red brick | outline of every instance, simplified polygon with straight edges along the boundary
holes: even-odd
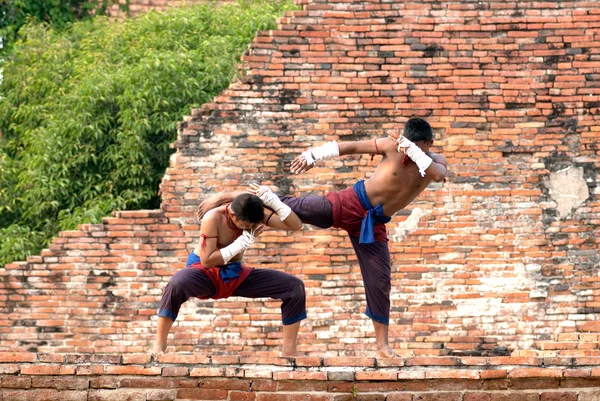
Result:
[[[287,366],[293,366],[293,362],[291,358],[267,357],[263,357],[242,356],[240,359],[240,364],[255,364],[266,365]]]
[[[492,396],[488,393],[484,393],[478,392],[480,393],[465,393],[464,396],[463,401],[490,401]]]
[[[168,366],[162,368],[162,376],[188,376],[189,374],[189,368],[187,367],[176,367]]]
[[[168,353],[166,354],[161,354],[156,356],[157,362],[163,364],[195,364],[193,365],[202,364],[210,364],[210,357],[203,355],[187,355]]]
[[[460,358],[450,357],[416,357],[410,358],[406,361],[406,366],[456,366],[460,363]]]
[[[235,365],[239,364],[239,357],[237,356],[212,356],[210,357],[212,364],[218,365],[223,364],[231,365]]]
[[[21,370],[21,375],[73,375],[75,372],[75,367],[71,365],[22,365]]]
[[[118,387],[120,385],[120,381],[119,377],[115,376],[111,377],[112,376],[102,376],[100,377],[95,377],[90,379],[90,388],[96,388],[100,389],[105,388],[113,389]]]
[[[31,387],[31,378],[29,377],[8,376],[1,379],[1,388],[27,389]]]
[[[297,371],[284,371],[282,372],[273,372],[273,380],[302,380],[300,381],[307,380],[327,380],[327,372],[319,372]]]
[[[80,366],[76,366],[76,374],[79,375],[100,375],[104,374],[104,365],[82,365]]]
[[[31,380],[31,387],[38,388],[38,387],[45,388],[54,388],[58,390],[81,390],[89,388],[89,383],[88,379],[83,378],[69,377],[33,377]]]
[[[130,366],[106,366],[105,370],[105,374],[110,375],[161,375],[161,367],[152,367]]]
[[[11,374],[18,373],[20,369],[19,366],[20,365],[12,364],[0,364],[0,374]]]
[[[398,380],[414,380],[425,379],[425,374],[427,373],[423,370],[403,370],[405,369],[398,371]]]
[[[177,395],[177,390],[173,389],[155,389],[146,391],[147,397],[147,401],[168,401],[175,400]]]
[[[400,393],[388,393],[386,397],[386,401],[411,401],[414,399],[413,398],[412,394]]]
[[[367,371],[363,372],[357,371],[355,374],[355,380],[371,380],[375,381],[388,380],[397,380],[397,372],[387,372],[373,371],[371,372]]]
[[[415,401],[462,401],[462,393],[454,392],[442,392],[438,393],[420,393],[414,394],[413,399]]]
[[[228,393],[226,390],[210,389],[179,389],[177,392],[177,398],[190,399],[215,400],[227,399]]]
[[[353,367],[351,366],[358,367],[374,367],[375,363],[375,358],[363,358],[341,357],[329,357],[324,359],[324,366],[344,366]]]
[[[62,364],[64,361],[64,356],[59,354],[38,354],[38,359],[40,362],[49,363],[57,363]]]
[[[577,401],[578,397],[578,392],[546,392],[541,394],[540,401]]]
[[[0,352],[0,363],[13,362],[36,362],[38,356],[34,353],[20,352]]]
[[[481,379],[501,379],[505,378],[509,375],[508,374],[507,370],[483,370],[485,371],[481,371],[480,375]]]
[[[562,377],[563,369],[543,368],[518,368],[508,372],[509,378],[527,378],[550,377]]]
[[[539,392],[532,393],[516,392],[508,392],[506,393],[492,393],[490,401],[539,401]]]
[[[231,391],[229,394],[229,401],[254,401],[256,396],[256,393],[252,392],[247,392]]]
[[[122,356],[122,363],[125,364],[146,364],[150,362],[151,360],[151,355],[149,354],[125,354],[123,355]]]
[[[323,362],[323,359],[319,357],[312,357],[306,356],[308,357],[297,357],[295,358],[295,362],[296,366],[305,367],[317,367],[322,366]]]
[[[192,368],[189,375],[192,377],[200,377],[223,376],[225,373],[225,368],[201,367],[203,368]]]
[[[575,357],[574,360],[574,364],[578,366],[593,365],[600,365],[600,357]]]
[[[528,357],[489,357],[488,360],[490,365],[521,365],[538,366],[542,364],[542,358]]]
[[[88,395],[88,401],[146,401],[147,399],[145,390],[125,390],[121,389],[107,390],[100,390],[90,389]]]
[[[476,370],[468,370],[434,370],[425,372],[425,377],[428,379],[480,379],[480,371]]]

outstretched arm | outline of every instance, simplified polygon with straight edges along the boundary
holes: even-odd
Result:
[[[380,154],[384,155],[392,149],[394,142],[388,138],[378,138],[370,140],[341,142],[332,141],[318,147],[312,148],[304,152],[293,160],[290,169],[292,173],[298,174],[309,170],[315,166],[316,161],[329,159],[350,154]]]

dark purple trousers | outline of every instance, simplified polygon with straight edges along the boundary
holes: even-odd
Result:
[[[231,296],[251,298],[260,298],[267,297],[281,300],[282,321],[284,325],[289,325],[307,318],[305,289],[303,281],[289,274],[280,271],[268,269],[253,269],[246,279],[237,288]],[[181,306],[191,297],[208,298],[214,295],[216,291],[213,283],[210,278],[201,268],[187,267],[174,274],[165,288],[161,302],[158,315],[169,318],[175,322]],[[192,252],[188,261],[188,266],[196,261],[191,259],[199,258]]]
[[[359,244],[359,237],[349,234],[360,268],[364,283],[367,302],[366,315],[378,323],[389,325],[391,279],[391,266],[389,249],[387,241],[378,241],[368,244]],[[278,197],[297,214],[303,223],[309,224],[321,228],[329,228],[333,226],[333,206],[326,196],[308,196],[297,198],[282,195]],[[344,219],[344,210],[343,205],[338,205],[341,209],[342,219]],[[356,228],[360,231],[360,225]]]

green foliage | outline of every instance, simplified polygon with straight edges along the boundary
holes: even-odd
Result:
[[[125,4],[120,4],[115,0],[55,0],[51,1],[39,0],[0,0],[0,38],[3,38],[5,50],[0,49],[0,53],[4,52],[11,47],[17,37],[19,29],[29,21],[36,23],[43,22],[50,23],[57,29],[62,29],[72,22],[79,20],[91,18],[94,15],[104,15],[108,7],[113,4],[118,4],[123,11],[128,11],[128,0]]]
[[[176,125],[190,110],[210,100],[228,86],[234,75],[239,58],[258,30],[275,29],[275,18],[295,7],[290,0],[283,2],[255,1],[217,7],[213,4],[171,9],[165,13],[152,12],[138,18],[112,23],[105,19],[77,22],[61,33],[44,25],[26,24],[10,58],[4,64],[4,81],[0,89],[0,229],[0,264],[23,258],[40,250],[57,231],[76,228],[81,223],[98,222],[112,210],[157,208],[160,202],[157,190],[172,152],[168,145],[176,139]]]

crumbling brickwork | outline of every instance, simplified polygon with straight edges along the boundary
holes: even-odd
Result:
[[[0,349],[39,352],[143,352],[154,339],[158,301],[169,277],[184,266],[186,256],[198,239],[199,227],[194,215],[200,199],[217,191],[243,189],[249,182],[260,182],[287,194],[317,194],[346,187],[371,174],[380,157],[346,157],[325,163],[303,175],[290,175],[288,162],[306,147],[329,140],[352,140],[381,137],[413,115],[426,118],[435,129],[436,151],[444,154],[452,167],[448,183],[433,185],[388,225],[392,258],[392,309],[390,335],[393,347],[405,356],[598,355],[600,296],[599,278],[600,168],[600,13],[597,2],[475,1],[339,1],[301,1],[303,8],[282,18],[276,31],[259,33],[248,51],[239,81],[181,122],[175,152],[161,186],[163,201],[160,210],[119,212],[101,224],[82,226],[78,232],[63,232],[43,254],[5,267],[0,288]],[[300,329],[300,349],[314,355],[371,356],[375,345],[371,322],[363,315],[365,300],[359,269],[349,241],[341,231],[306,228],[298,233],[266,232],[247,253],[247,264],[286,271],[305,280],[308,296],[308,318]],[[222,301],[190,301],[183,309],[170,337],[171,350],[276,355],[281,341],[279,302],[272,300],[234,299]]]

